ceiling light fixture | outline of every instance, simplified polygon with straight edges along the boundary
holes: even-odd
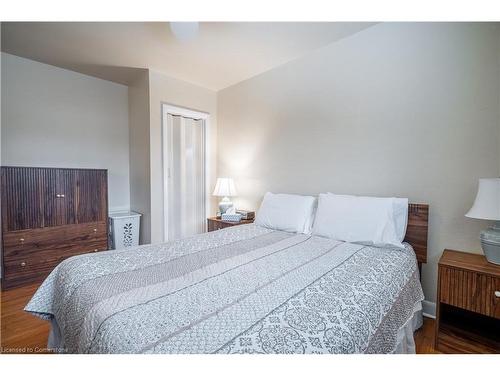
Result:
[[[192,39],[197,36],[199,28],[199,22],[170,22],[170,28],[172,32],[177,39],[181,41],[186,41]]]

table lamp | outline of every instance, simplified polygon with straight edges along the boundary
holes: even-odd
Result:
[[[471,218],[496,221],[493,226],[485,230],[481,231],[480,238],[483,251],[488,262],[500,265],[500,178],[482,178],[479,181],[478,191],[474,203],[472,207],[465,216]]]
[[[233,204],[229,198],[237,195],[234,182],[232,178],[218,178],[216,184],[213,194],[214,196],[223,197],[219,204],[219,211],[221,215],[225,213],[229,208],[233,206]]]

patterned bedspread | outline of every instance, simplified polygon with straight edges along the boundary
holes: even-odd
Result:
[[[398,330],[412,317],[415,304],[423,299],[415,256],[412,249],[374,248],[317,237],[271,230],[251,224],[229,228],[159,245],[150,245],[73,257],[62,262],[43,283],[24,310],[46,319],[55,319],[60,332],[62,346],[66,352],[79,353],[385,353],[394,351]]]

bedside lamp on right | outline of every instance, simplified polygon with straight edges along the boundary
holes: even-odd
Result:
[[[217,180],[213,195],[219,197],[223,197],[219,204],[219,212],[222,216],[225,212],[234,205],[233,204],[228,197],[233,197],[237,195],[235,186],[234,182],[232,178],[217,178]]]
[[[488,262],[500,265],[500,178],[484,178],[479,180],[479,185],[477,194],[473,206],[465,216],[471,218],[496,221],[493,226],[485,230],[481,231],[480,238],[483,251]]]

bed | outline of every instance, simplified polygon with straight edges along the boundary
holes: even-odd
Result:
[[[150,245],[73,257],[62,262],[43,283],[25,308],[30,313],[52,322],[49,344],[56,352],[77,353],[414,353],[413,331],[422,324],[421,302],[424,298],[419,278],[419,263],[425,260],[427,241],[427,205],[410,205],[405,248],[372,247],[315,236],[269,229],[253,224],[237,226],[159,245]]]

